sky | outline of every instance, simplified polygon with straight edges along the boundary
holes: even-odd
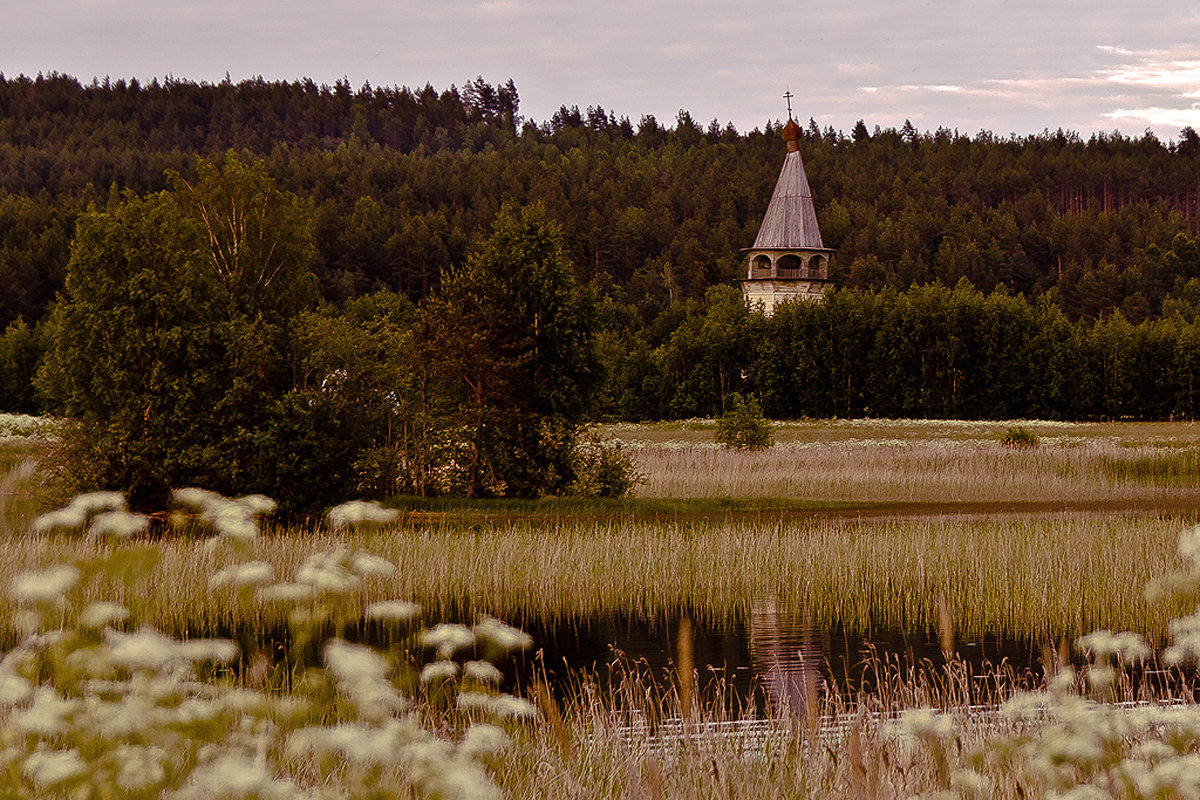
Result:
[[[0,72],[9,77],[59,71],[89,83],[94,78],[171,78],[210,82],[231,79],[349,81],[351,85],[450,87],[481,76],[490,83],[516,82],[522,116],[542,123],[562,105],[600,106],[635,123],[647,113],[670,125],[682,108],[703,125],[713,119],[745,131],[788,116],[783,94],[790,90],[795,117],[848,132],[860,118],[870,127],[900,127],[907,118],[922,132],[942,127],[967,134],[1026,135],[1060,128],[1086,135],[1100,131],[1139,136],[1148,128],[1163,141],[1177,138],[1184,125],[1200,129],[1200,1],[1108,2],[1101,0],[973,0],[914,2],[899,0],[691,0],[423,0],[213,0],[205,3],[170,0],[0,0]]]

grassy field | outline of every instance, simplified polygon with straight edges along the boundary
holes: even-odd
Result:
[[[906,421],[847,420],[775,425],[775,446],[763,451],[737,453],[720,448],[712,442],[712,423],[704,421],[637,426],[608,425],[603,432],[628,446],[648,480],[638,496],[645,498],[725,498],[803,499],[807,501],[857,505],[998,503],[1002,504],[1061,503],[1084,509],[1090,504],[1108,509],[1118,503],[1200,505],[1200,426],[1195,423],[1093,423]],[[999,441],[1007,429],[1020,424],[1039,438],[1039,446],[1027,449],[1004,448]]]
[[[745,454],[713,447],[711,422],[607,426],[601,433],[630,447],[648,481],[633,500],[462,501],[401,498],[405,514],[388,530],[357,540],[331,536],[316,524],[273,530],[254,544],[254,554],[282,576],[293,574],[310,552],[344,546],[365,548],[401,566],[387,582],[368,583],[359,603],[387,594],[416,600],[438,616],[480,610],[517,619],[551,620],[627,611],[652,615],[681,609],[718,619],[741,613],[764,596],[823,625],[928,627],[936,622],[939,598],[949,607],[956,629],[967,633],[1078,634],[1096,627],[1125,627],[1158,635],[1171,609],[1150,606],[1142,595],[1147,580],[1172,568],[1177,533],[1195,519],[1200,503],[1200,426],[1193,423],[1117,424],[1018,423],[1039,436],[1039,447],[1019,451],[1000,446],[999,437],[1014,424],[868,420],[777,424],[774,448]],[[161,559],[137,587],[99,587],[128,593],[134,618],[171,629],[225,630],[235,611],[203,583],[215,556],[197,539],[169,538],[156,546]],[[0,563],[15,568],[94,556],[99,545],[75,537],[33,538],[21,534],[22,521],[32,514],[31,479],[16,472],[37,452],[12,446],[0,449],[10,491],[0,509],[10,533],[0,539]]]
[[[826,628],[839,623],[852,630],[930,628],[938,623],[938,597],[948,605],[955,629],[966,634],[1077,635],[1096,628],[1126,628],[1161,636],[1171,608],[1146,603],[1143,588],[1150,579],[1174,568],[1179,517],[1081,517],[1069,515],[1032,519],[857,522],[837,519],[802,522],[653,524],[634,522],[399,527],[360,537],[276,534],[259,538],[248,555],[271,565],[276,576],[293,576],[310,553],[345,548],[366,550],[400,566],[393,576],[368,581],[353,603],[397,596],[421,603],[432,618],[467,616],[479,610],[521,623],[628,613],[652,616],[683,610],[712,620],[745,615],[753,602],[771,597],[783,610]],[[114,596],[129,607],[134,619],[166,629],[210,633],[231,629],[241,612],[228,592],[210,592],[207,582],[220,557],[198,540],[167,540],[154,547],[156,563],[129,585],[97,583],[82,601]],[[85,563],[112,549],[70,537],[45,538],[17,537],[0,541],[0,563],[25,569],[66,560]],[[11,619],[7,599],[0,606],[0,619]]]
[[[462,662],[412,666],[401,655],[420,646],[412,631],[382,654],[327,637],[357,630],[370,604],[402,598],[422,604],[424,624],[487,612],[516,623],[632,613],[651,616],[683,610],[701,619],[741,615],[761,602],[824,626],[939,629],[950,638],[987,632],[1070,638],[1098,628],[1139,630],[1157,648],[1167,643],[1167,621],[1195,608],[1145,600],[1147,581],[1172,572],[1185,594],[1200,586],[1199,544],[1178,547],[1200,504],[1200,430],[1194,424],[1084,425],[1021,422],[1041,439],[1037,448],[1011,451],[998,443],[1010,423],[830,422],[777,425],[775,447],[748,455],[714,448],[710,422],[603,428],[632,451],[648,480],[634,500],[457,501],[399,497],[400,519],[370,532],[334,534],[316,522],[271,527],[249,543],[182,535],[151,542],[96,541],[77,535],[32,536],[26,527],[37,506],[39,441],[0,442],[0,583],[11,587],[0,603],[4,639],[38,629],[0,663],[0,791],[14,797],[222,797],[701,798],[955,796],[1194,797],[1199,722],[1186,673],[1126,669],[1126,663],[1100,654],[1077,675],[1048,654],[1041,673],[1013,674],[1006,665],[976,676],[960,662],[918,668],[884,660],[872,693],[854,698],[817,689],[804,709],[763,720],[753,705],[722,697],[722,682],[707,682],[701,698],[684,654],[665,683],[636,673],[604,687],[582,675],[565,703],[536,679],[525,706],[486,684],[486,670]],[[284,627],[327,642],[322,670],[301,659],[274,663],[252,640],[253,632]],[[269,580],[334,585],[281,604],[213,576],[238,563]],[[166,641],[155,629],[186,639],[246,632],[240,667],[183,666],[216,657]],[[75,566],[61,592],[49,592],[28,574],[66,562]],[[361,550],[382,558],[353,578],[344,569]],[[115,627],[93,620],[117,612]],[[1178,647],[1193,628],[1176,628]]]

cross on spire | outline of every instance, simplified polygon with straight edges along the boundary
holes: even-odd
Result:
[[[791,99],[794,95],[790,91],[790,86],[783,96],[787,101],[787,108],[789,120],[792,119]]]

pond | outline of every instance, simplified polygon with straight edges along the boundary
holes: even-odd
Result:
[[[678,684],[680,665],[696,672],[695,694],[705,702],[723,702],[733,710],[752,707],[760,713],[784,706],[800,710],[816,693],[834,691],[849,699],[860,692],[873,692],[877,687],[881,667],[892,674],[910,669],[927,673],[943,673],[947,661],[937,631],[874,628],[868,630],[851,630],[840,626],[821,629],[796,614],[780,613],[769,603],[752,606],[748,613],[719,620],[702,620],[687,613],[649,618],[633,613],[585,618],[551,624],[530,623],[524,627],[534,637],[535,647],[512,667],[518,689],[534,674],[543,674],[561,696],[567,694],[586,676],[604,688],[631,674],[663,688]],[[959,661],[974,681],[994,684],[978,687],[981,691],[1010,688],[1012,683],[1031,686],[1043,679],[1043,660],[1065,650],[1066,642],[1053,643],[1049,637],[1014,637],[994,634],[955,641],[953,657]],[[1010,682],[1010,687],[995,687],[994,682],[1000,673]]]

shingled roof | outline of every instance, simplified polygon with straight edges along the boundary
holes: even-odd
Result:
[[[799,150],[789,147],[779,178],[752,249],[824,249],[819,230],[811,193]]]

